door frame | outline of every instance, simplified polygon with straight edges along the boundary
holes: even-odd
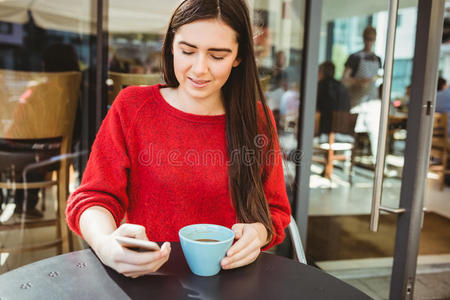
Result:
[[[398,216],[396,238],[390,290],[390,299],[412,299],[413,295],[421,230],[423,218],[424,197],[426,188],[431,141],[434,110],[436,100],[439,54],[442,37],[444,8],[445,0],[419,0],[418,9],[415,47],[411,85],[411,95],[408,113],[407,136],[405,150],[405,156],[400,197],[400,206],[406,211]]]

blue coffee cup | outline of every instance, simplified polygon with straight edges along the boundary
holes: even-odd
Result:
[[[192,225],[186,226],[179,230],[180,243],[185,257],[190,268],[193,273],[200,276],[212,276],[217,274],[221,269],[220,261],[225,257],[227,251],[233,243],[234,237],[234,232],[227,228],[219,225],[207,224],[196,224]]]

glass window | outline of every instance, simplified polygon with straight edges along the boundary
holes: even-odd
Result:
[[[0,6],[0,206],[0,274],[18,267],[68,250],[68,240],[61,244],[61,232],[67,229],[60,226],[58,213],[67,199],[67,191],[78,185],[81,172],[80,159],[82,153],[86,153],[87,147],[81,145],[82,128],[84,108],[82,104],[88,102],[88,91],[91,87],[88,79],[95,50],[92,46],[96,38],[90,22],[91,1],[84,1],[71,4],[65,1],[64,5],[56,1],[1,1]],[[70,157],[70,160],[62,160],[62,157]],[[69,18],[67,11],[74,13]],[[75,249],[80,248],[78,242]]]

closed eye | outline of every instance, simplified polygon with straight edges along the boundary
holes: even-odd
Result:
[[[181,52],[186,55],[190,55],[194,53],[193,52],[183,51]]]
[[[217,60],[223,60],[224,58],[225,57],[220,57],[212,55],[210,56]]]

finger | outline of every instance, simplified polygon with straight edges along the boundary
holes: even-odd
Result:
[[[170,242],[164,242],[161,247],[161,250],[159,251],[166,252],[170,252],[171,248],[171,246]]]
[[[169,258],[168,256],[159,260],[151,262],[150,264],[137,266],[137,265],[124,264],[120,265],[116,268],[119,273],[125,274],[128,276],[140,276],[151,273],[156,272],[162,265],[166,263]]]
[[[162,245],[160,252],[164,253],[164,256],[157,260],[152,261],[147,264],[140,265],[125,263],[119,263],[115,269],[120,273],[128,277],[134,278],[157,271],[168,259],[171,251],[170,243],[166,242]],[[133,254],[142,254],[130,250],[124,249],[135,253]]]
[[[221,262],[221,265],[224,266],[231,264],[237,261],[239,261],[250,255],[255,251],[259,253],[260,251],[259,245],[258,241],[254,240],[247,246],[240,251],[234,253],[233,255],[225,257]]]
[[[244,224],[240,223],[236,223],[238,224],[234,224],[231,229],[232,229],[235,234],[235,239],[240,239],[242,237],[244,228]]]
[[[246,231],[242,230],[242,235],[235,244],[233,244],[227,252],[227,256],[231,256],[240,251],[251,243],[251,241],[257,238],[257,234],[256,230],[250,230]]]
[[[255,251],[251,253],[247,256],[242,259],[229,264],[225,266],[222,266],[223,269],[231,269],[241,267],[249,264],[255,261],[259,255],[260,253],[260,251]]]
[[[115,267],[116,271],[127,276],[135,275],[147,272],[151,272],[149,271],[151,270],[147,269],[147,265],[140,266],[138,265],[134,265],[122,263],[121,264],[117,264]]]
[[[160,261],[153,266],[152,267],[152,272],[155,272],[160,269],[162,265],[163,265],[168,261],[169,257],[165,258],[165,259]]]
[[[140,270],[136,272],[127,272],[121,273],[124,275],[128,277],[135,278],[146,275],[151,274],[159,270],[159,269],[163,264],[167,262],[167,259],[164,260],[154,264],[151,264],[147,266],[142,270]]]
[[[148,240],[145,230],[145,227],[140,225],[134,224],[124,223],[126,224],[122,224],[116,231],[116,234],[123,236],[135,238],[143,240]]]
[[[168,257],[165,257],[161,259],[150,263],[145,265],[136,265],[124,263],[117,264],[115,269],[120,273],[125,275],[142,275],[154,272],[160,268],[168,259]]]
[[[158,251],[151,251],[139,252],[131,250],[127,248],[123,247],[122,248],[121,252],[116,255],[114,261],[117,263],[122,263],[134,265],[147,265],[153,262],[169,256],[170,250],[170,245]]]

